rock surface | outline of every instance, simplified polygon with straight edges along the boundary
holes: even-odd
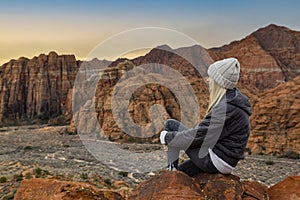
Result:
[[[177,171],[173,172],[163,171],[158,175],[147,181],[140,183],[134,190],[132,194],[130,199],[135,200],[144,199],[142,200],[153,199],[204,199],[222,199],[226,200],[239,199],[257,199],[262,200],[267,199],[267,187],[257,182],[246,181],[242,182],[240,181],[239,177],[231,175],[211,174],[200,174],[193,178],[181,172]]]
[[[261,94],[259,99],[253,102],[253,114],[251,118],[251,128],[252,126],[251,135],[248,144],[249,147],[253,153],[258,153],[276,155],[286,155],[294,153],[300,155],[300,118],[299,114],[300,110],[300,77],[297,77],[287,82],[283,83],[272,89],[268,90]]]
[[[263,200],[267,199],[274,200],[280,199],[292,200],[296,200],[300,198],[299,188],[300,180],[300,176],[295,176],[289,177],[270,188],[260,183],[252,181],[241,181],[239,177],[233,175],[211,174],[200,174],[194,177],[190,177],[184,173],[179,171],[161,171],[159,174],[146,181],[139,183],[134,189],[129,197],[123,197],[118,192],[107,189],[99,189],[87,183],[66,181],[61,181],[53,179],[47,179],[35,178],[27,180],[23,180],[20,184],[14,197],[15,200],[36,199],[42,200],[45,199],[67,199],[96,199],[115,200],[128,199],[132,200],[165,199],[219,199],[230,200],[234,199],[249,200]]]
[[[300,184],[300,176],[291,176],[293,177],[289,177],[273,186],[268,190],[268,194],[271,200],[283,200],[281,199],[290,200],[299,200],[300,198],[300,190],[299,192]]]
[[[130,200],[137,200],[164,199],[201,199],[201,189],[200,185],[188,176],[181,172],[164,172],[147,181],[143,182],[136,187],[131,196]]]
[[[74,182],[62,181],[47,179],[33,178],[35,179],[23,180],[21,183],[14,197],[15,200],[24,200],[28,199],[37,200],[62,200],[60,199],[68,200],[79,199],[94,200],[98,199],[109,200],[123,200],[122,196],[116,192],[109,190],[101,190],[93,186],[86,183],[78,183]]]

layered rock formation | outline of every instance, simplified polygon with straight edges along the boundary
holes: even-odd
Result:
[[[253,103],[253,114],[251,118],[251,128],[252,126],[251,135],[248,145],[254,153],[261,153],[266,154],[279,155],[295,152],[299,154],[300,152],[300,120],[299,116],[300,110],[300,78],[299,76],[291,80],[265,92],[261,94],[259,99],[252,99]]]
[[[235,41],[227,45],[217,48],[213,48],[208,50],[213,59],[216,60],[231,57],[236,57],[240,62],[242,67],[241,82],[247,85],[253,85],[262,90],[268,88],[272,88],[282,82],[287,81],[295,77],[300,75],[300,33],[287,28],[271,24],[271,25],[260,29],[240,41]]]
[[[25,58],[20,58],[17,60],[12,60],[1,67],[0,76],[0,97],[1,101],[0,108],[0,122],[8,124],[20,121],[29,121],[34,119],[45,120],[56,117],[60,115],[71,115],[69,103],[71,102],[69,91],[72,87],[77,73],[79,63],[76,60],[74,55],[69,55],[59,56],[54,52],[50,52],[49,55],[42,54],[30,60]]]
[[[157,137],[152,137],[162,129],[164,121],[169,118],[181,119],[185,119],[188,126],[192,127],[204,116],[208,98],[207,86],[201,78],[196,78],[190,77],[188,79],[174,71],[163,66],[170,66],[166,63],[163,64],[155,63],[156,56],[149,64],[141,64],[138,66],[134,65],[143,61],[132,61],[125,59],[118,60],[110,65],[100,76],[95,95],[95,110],[101,127],[102,135],[113,140],[128,140],[128,135],[124,134],[124,123],[131,136],[136,136],[135,140],[142,138],[147,138],[156,141]],[[89,99],[75,115],[71,125],[71,130],[74,130],[75,123],[79,128],[81,133],[92,133],[100,130],[95,130],[95,121],[91,120],[91,114],[93,114],[93,107],[91,110],[92,99]],[[89,79],[83,84],[87,86],[92,84],[93,80]],[[194,111],[190,109],[193,102],[197,105]],[[90,91],[86,86],[80,91]],[[160,105],[165,108],[160,110],[157,105]],[[171,51],[167,51],[168,55],[172,55]],[[188,77],[190,71],[186,71]],[[116,118],[122,120],[116,122]],[[174,62],[171,58],[169,62]],[[181,109],[187,110],[185,113]],[[158,50],[162,53],[164,50]],[[191,67],[190,70],[196,70]],[[125,117],[128,112],[129,116]],[[153,50],[156,54],[157,50]]]
[[[153,49],[147,54],[132,60],[135,65],[137,66],[145,64],[154,63],[168,66],[177,71],[182,75],[188,77],[199,77],[203,76],[203,77],[207,75],[207,69],[209,65],[213,63],[213,61],[209,54],[207,50],[200,46],[196,45],[190,47],[186,47],[175,49],[173,49],[166,45],[162,45],[164,46],[159,46]]]
[[[32,123],[47,122],[50,118],[50,124],[64,124],[69,123],[72,115],[72,91],[77,73],[80,66],[84,64],[86,71],[84,72],[90,72],[92,67],[97,66],[98,68],[105,67],[111,62],[96,59],[86,62],[77,61],[74,55],[59,55],[54,52],[50,52],[48,55],[42,54],[31,59],[21,57],[17,60],[12,60],[0,67],[0,124],[6,125],[22,123]]]
[[[119,59],[112,63],[99,76],[94,78],[98,81],[95,96],[95,110],[101,127],[102,135],[114,140],[127,139],[129,135],[122,135],[124,128],[120,124],[125,124],[130,131],[130,135],[134,135],[140,137],[135,139],[150,137],[156,134],[162,129],[164,120],[168,118],[185,119],[188,126],[193,127],[204,115],[207,102],[207,88],[201,76],[206,76],[207,67],[212,63],[212,61],[207,51],[203,48],[199,46],[187,47],[189,48],[172,49],[166,45],[152,49],[147,55],[132,60],[124,59]],[[81,132],[99,132],[99,128],[95,130],[95,120],[91,120],[91,115],[86,113],[92,113],[94,109],[90,107],[93,103],[93,99],[89,98],[84,102],[75,104],[85,104],[84,108],[78,110],[79,112],[75,114],[71,129],[74,130],[74,124],[80,126]],[[82,87],[81,91],[93,92],[87,87],[94,84],[94,79],[88,78],[83,81],[85,86]],[[126,108],[122,108],[120,101],[114,104],[111,102],[117,95],[124,100],[126,95],[128,103]],[[124,109],[129,113],[131,119],[126,118],[124,112],[120,113],[118,112]],[[191,103],[199,101],[194,111]],[[160,108],[153,105],[160,105],[165,108],[159,111],[153,111]],[[117,118],[121,119],[122,123],[114,121]],[[160,126],[150,125],[153,121]],[[189,105],[191,110],[184,112],[182,109],[188,110]],[[141,131],[141,127],[145,127],[145,131]],[[78,93],[78,95],[82,100],[82,95]],[[113,114],[113,110],[120,110]],[[193,112],[197,114],[198,116],[193,116]],[[155,116],[151,116],[151,111]]]

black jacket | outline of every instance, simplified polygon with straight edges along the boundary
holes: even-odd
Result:
[[[197,158],[201,158],[207,155],[208,149],[209,148],[223,160],[232,166],[235,167],[238,161],[244,158],[244,152],[248,141],[250,130],[250,124],[249,117],[251,114],[251,106],[248,98],[237,89],[235,87],[234,89],[228,90],[219,103],[215,106],[211,110],[200,123],[199,125],[194,128],[179,132],[177,131],[167,133],[165,137],[166,142],[170,147],[179,148],[185,150],[189,150],[189,153],[196,154],[189,157],[197,164]]]

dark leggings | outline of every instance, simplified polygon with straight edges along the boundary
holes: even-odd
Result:
[[[193,176],[199,173],[207,172],[208,173],[218,173],[218,171],[213,164],[209,155],[210,154],[208,154],[202,158],[201,159],[198,155],[199,150],[195,149],[188,149],[184,152],[189,156],[190,159],[184,162],[178,166],[178,170],[182,171],[189,175],[189,176]],[[170,119],[165,122],[165,126],[164,130],[169,131],[182,131],[188,129],[185,125],[178,121],[173,119]],[[169,147],[168,152],[168,163],[173,162],[178,163],[178,161],[180,149],[174,148]]]

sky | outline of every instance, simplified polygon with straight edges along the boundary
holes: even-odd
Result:
[[[151,1],[131,0],[117,1],[113,0],[107,1],[77,0],[53,0],[49,1],[33,0],[5,0],[0,2],[0,65],[12,59],[16,59],[22,56],[31,58],[40,54],[55,51],[59,54],[75,54],[77,59],[85,59],[90,52],[99,44],[114,36],[132,29],[147,27],[158,27],[173,30],[182,33],[195,40],[199,44],[206,48],[217,47],[245,37],[259,28],[264,27],[272,23],[284,26],[294,30],[300,31],[300,0],[253,0],[249,1],[233,0],[206,1],[198,0],[183,1],[169,0]],[[109,54],[115,47],[113,46],[107,50],[107,54],[99,57],[99,59],[110,59]]]

